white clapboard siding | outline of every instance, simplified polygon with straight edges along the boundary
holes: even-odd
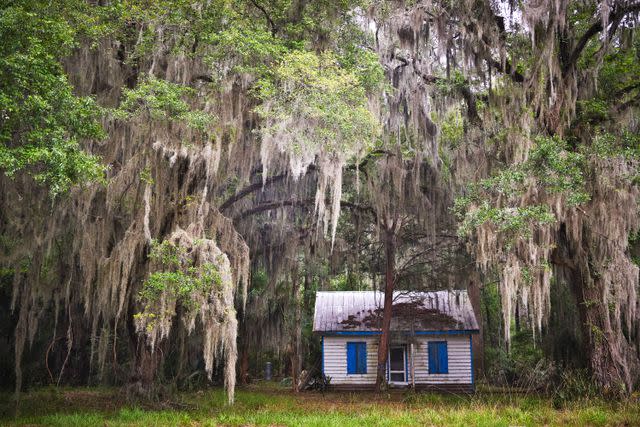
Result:
[[[416,337],[413,345],[415,380],[416,384],[472,384],[471,365],[471,353],[469,335],[453,336],[449,335],[439,336],[430,336]],[[323,345],[324,365],[324,375],[331,377],[331,384],[337,385],[356,384],[375,384],[378,342],[379,336],[361,336],[341,337],[325,336]],[[428,341],[447,341],[448,363],[448,374],[429,374],[428,365]],[[367,374],[347,374],[347,342],[367,342]],[[407,345],[408,367],[408,381],[411,382],[411,354],[410,345]]]
[[[331,384],[335,385],[354,384],[375,384],[378,344],[378,337],[363,336],[343,337],[337,337],[325,336],[323,345],[324,365],[324,374],[331,378]],[[367,354],[367,374],[347,374],[347,342],[366,342]]]
[[[471,363],[471,353],[469,335],[463,335],[461,336],[438,336],[418,337],[414,345],[414,358],[415,382],[421,384],[472,384]],[[448,374],[429,374],[428,363],[428,341],[447,341],[448,363]]]

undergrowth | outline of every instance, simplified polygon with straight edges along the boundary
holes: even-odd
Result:
[[[36,425],[69,426],[99,425],[112,426],[180,426],[184,425],[203,426],[281,425],[286,426],[364,426],[465,425],[490,426],[534,425],[640,425],[640,404],[636,401],[610,402],[595,398],[568,401],[559,409],[554,406],[553,397],[512,393],[500,393],[480,390],[473,396],[404,392],[396,392],[379,395],[372,393],[302,393],[295,395],[288,390],[274,385],[262,385],[238,389],[236,403],[230,407],[226,402],[226,395],[222,389],[177,394],[172,400],[145,405],[128,403],[119,389],[73,388],[36,390],[23,394],[18,408],[9,393],[0,395],[0,425]]]

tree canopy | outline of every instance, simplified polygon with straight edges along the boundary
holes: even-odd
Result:
[[[17,392],[23,387],[22,362],[41,367],[43,346],[49,380],[66,381],[136,384],[147,393],[169,377],[186,384],[202,364],[205,378],[223,379],[232,402],[238,356],[241,380],[266,352],[287,353],[295,377],[316,353],[309,323],[315,289],[381,289],[388,295],[383,314],[390,322],[393,289],[469,288],[477,290],[476,311],[482,311],[484,337],[512,361],[519,357],[587,370],[600,391],[620,395],[631,393],[640,381],[640,318],[638,294],[640,39],[638,31],[639,1],[446,1],[168,0],[56,1],[28,0],[3,4],[0,13],[0,199],[6,208],[0,212],[1,282],[7,313],[0,320],[13,335],[11,365]],[[576,347],[572,357],[563,356],[561,333]],[[505,367],[503,357],[487,351],[487,365]],[[387,344],[380,346],[378,366],[384,368]]]

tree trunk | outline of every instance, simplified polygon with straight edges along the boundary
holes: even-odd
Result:
[[[476,272],[473,279],[469,281],[468,289],[468,293],[473,310],[476,315],[476,319],[481,330],[479,334],[473,336],[472,342],[473,360],[473,365],[476,375],[481,375],[484,371],[484,331],[482,327],[483,323],[483,316],[481,300],[480,280]]]
[[[299,391],[298,386],[298,374],[302,371],[301,354],[302,331],[301,308],[302,301],[297,297],[296,304],[296,328],[294,348],[294,354],[295,380],[293,384],[294,393]]]
[[[161,352],[158,347],[152,352],[150,347],[146,343],[145,339],[136,333],[132,314],[127,318],[127,328],[130,342],[134,351],[135,356],[130,379],[127,388],[128,394],[148,398],[152,395],[157,372],[161,359]]]
[[[292,388],[294,392],[298,393],[298,375],[300,371],[299,361],[300,357],[301,335],[301,306],[302,302],[300,296],[300,287],[298,281],[297,268],[292,273],[292,297],[295,307],[294,330],[292,342],[291,363],[291,368]]]
[[[248,346],[245,342],[241,351],[240,374],[240,384],[244,385],[248,384],[249,372],[249,351]]]
[[[297,385],[298,378],[297,377],[297,369],[298,371],[297,362],[297,356],[295,350],[295,344],[294,344],[290,358],[291,368],[292,389],[296,394],[298,390]]]
[[[186,332],[184,328],[179,328],[178,332],[179,338],[179,346],[177,366],[174,382],[179,385],[183,378],[183,375],[186,358]]]
[[[554,254],[553,259],[560,276],[569,283],[576,298],[584,339],[584,350],[588,357],[593,378],[604,394],[625,395],[632,390],[640,364],[635,348],[629,343],[621,330],[617,330],[610,317],[609,306],[606,300],[607,284],[603,281],[590,260],[596,258],[595,254],[590,253],[589,234],[585,229],[583,241],[577,244],[568,240],[563,230],[560,234],[558,247]]]
[[[161,360],[161,353],[158,348],[152,352],[150,347],[145,343],[143,338],[140,338],[138,347],[136,352],[133,373],[128,388],[129,393],[135,396],[147,398],[151,398],[156,390],[154,387],[157,373]]]
[[[391,228],[387,227],[385,230],[384,240],[386,264],[385,277],[384,303],[383,312],[381,337],[378,348],[378,358],[376,382],[376,390],[381,391],[386,384],[386,367],[388,354],[390,327],[392,315],[393,294],[395,283],[395,251],[396,253],[395,231]]]
[[[632,369],[629,356],[634,354],[632,346],[627,342],[621,332],[614,331],[609,320],[608,304],[600,300],[605,285],[599,280],[595,280],[591,286],[582,286],[581,293],[578,300],[579,313],[583,324],[590,355],[590,364],[595,380],[601,387],[604,394],[625,394],[633,388],[633,382],[631,373]]]

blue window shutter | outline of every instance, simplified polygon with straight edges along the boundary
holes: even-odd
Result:
[[[441,341],[439,342],[428,342],[428,348],[429,374],[448,374],[448,362],[447,341]]]
[[[446,342],[441,342],[439,346],[439,356],[438,354],[439,362],[439,372],[445,374],[449,373],[448,372],[448,355],[447,342],[445,341]]]
[[[367,359],[366,344],[367,343],[363,342],[362,343],[358,343],[358,363],[357,372],[362,374],[366,374],[367,372]]]
[[[432,342],[428,342],[428,355],[429,373],[432,374],[437,373],[436,368],[437,370],[436,363],[437,358],[436,355],[436,343]]]
[[[347,342],[347,374],[355,374],[356,372],[356,343],[351,342]]]
[[[367,365],[366,342],[347,342],[347,374],[366,374],[367,370],[366,365]]]

